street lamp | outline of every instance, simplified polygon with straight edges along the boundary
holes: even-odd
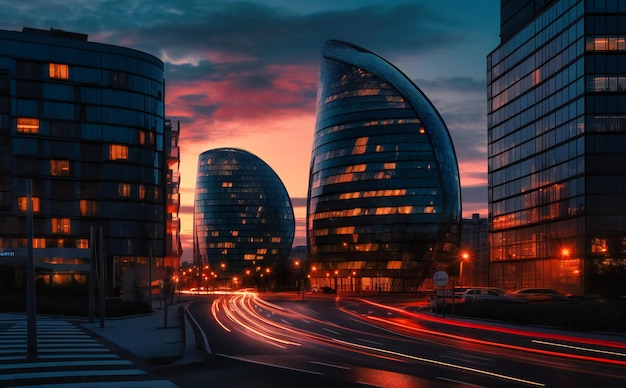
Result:
[[[463,282],[462,281],[463,269],[463,265],[464,261],[469,259],[469,255],[467,252],[463,252],[461,258],[460,262],[459,279],[459,286],[462,286]]]

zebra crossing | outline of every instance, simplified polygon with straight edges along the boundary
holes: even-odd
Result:
[[[37,317],[37,359],[29,359],[27,353],[27,324],[25,316],[5,314],[0,314],[0,387],[117,387],[127,388],[146,387],[166,388],[177,387],[172,382],[153,378],[145,371],[136,367],[132,361],[121,358],[103,344],[68,321],[50,318]]]

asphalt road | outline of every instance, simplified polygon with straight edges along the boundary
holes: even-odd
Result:
[[[467,386],[504,387],[587,387],[591,386],[626,387],[626,345],[623,337],[580,335],[537,328],[531,329],[439,316],[409,308],[409,304],[394,298],[364,299],[352,297],[318,296],[307,295],[305,300],[296,295],[287,295],[242,293],[231,295],[215,295],[191,304],[188,309],[206,336],[210,354],[201,364],[179,367],[167,377],[184,388],[193,381],[207,383],[200,386],[259,387],[294,386],[303,387],[366,386],[389,387],[430,387]]]

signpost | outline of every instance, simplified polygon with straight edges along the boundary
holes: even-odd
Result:
[[[439,270],[434,273],[432,278],[433,282],[437,287],[441,287],[441,293],[444,301],[443,306],[443,315],[445,318],[445,287],[449,281],[449,276],[446,271]],[[435,311],[438,312],[438,300],[437,293],[435,293]]]

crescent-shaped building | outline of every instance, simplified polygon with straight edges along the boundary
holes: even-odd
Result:
[[[461,199],[458,166],[450,135],[441,117],[427,98],[414,83],[390,63],[373,53],[349,43],[332,40],[324,45],[319,82],[316,125],[312,150],[307,206],[307,244],[311,269],[311,284],[347,291],[409,291],[421,286],[423,281],[431,275],[433,268],[451,265],[458,259],[458,245],[460,237]]]
[[[213,278],[218,281],[217,286],[221,287],[225,285],[229,287],[251,285],[256,276],[257,282],[264,273],[269,278],[274,266],[286,262],[294,238],[295,222],[293,208],[285,186],[273,169],[258,157],[244,150],[233,148],[219,148],[203,152],[199,155],[194,207],[194,261],[197,266],[208,269],[205,273],[208,283]],[[220,278],[225,282],[219,284]]]

